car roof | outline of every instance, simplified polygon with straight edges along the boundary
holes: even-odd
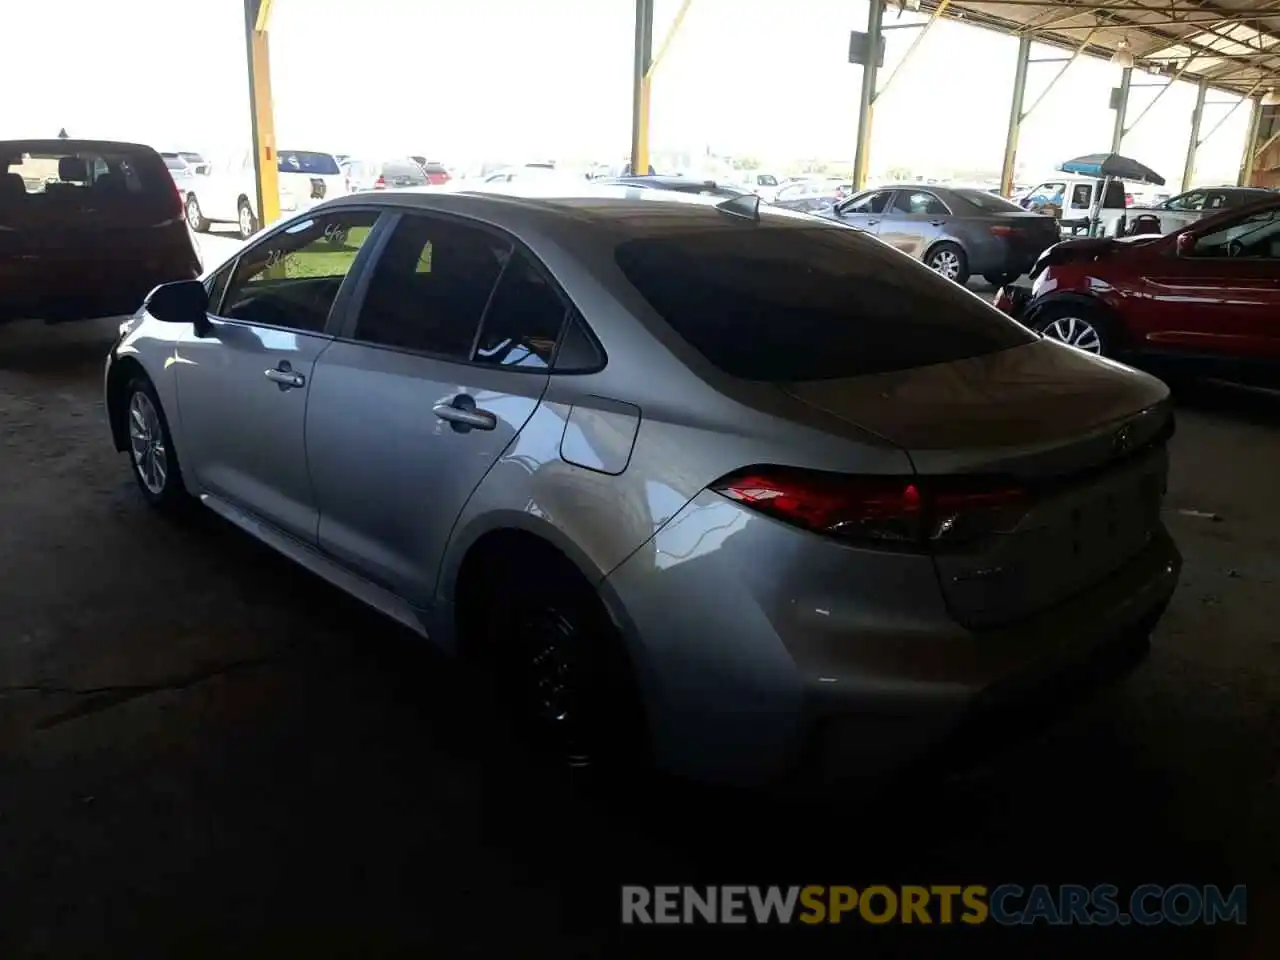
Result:
[[[0,141],[0,153],[6,153],[15,149],[23,153],[63,153],[67,152],[99,150],[111,152],[155,152],[153,147],[142,144],[122,141],[88,140],[55,138],[51,139],[13,140]]]
[[[583,183],[507,184],[499,191],[444,187],[420,187],[375,194],[353,194],[328,200],[323,206],[332,210],[346,206],[375,206],[460,214],[503,225],[526,226],[555,233],[583,228],[624,235],[623,239],[646,235],[724,226],[730,222],[741,224],[743,220],[715,208],[726,202],[723,198],[618,185],[598,185]],[[761,223],[777,226],[845,229],[839,225],[761,203],[758,209]]]

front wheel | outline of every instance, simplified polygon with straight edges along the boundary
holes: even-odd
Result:
[[[241,199],[238,206],[238,227],[241,238],[247,240],[257,232],[258,228],[257,220],[247,200]]]
[[[1110,345],[1106,323],[1097,309],[1087,305],[1070,303],[1050,305],[1036,315],[1030,326],[1045,337],[1068,345],[1088,353],[1103,356],[1109,355]]]
[[[965,284],[969,278],[967,259],[963,250],[957,245],[953,243],[942,243],[931,250],[925,260],[926,265],[935,272],[961,285]]]
[[[184,486],[168,423],[153,385],[145,376],[137,376],[126,386],[124,414],[128,430],[130,460],[134,479],[149,505],[161,512],[176,514],[188,508],[192,502]]]

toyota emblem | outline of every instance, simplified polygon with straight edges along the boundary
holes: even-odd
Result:
[[[1128,452],[1132,447],[1132,438],[1130,426],[1125,425],[1112,437],[1112,450],[1115,455],[1121,455]]]

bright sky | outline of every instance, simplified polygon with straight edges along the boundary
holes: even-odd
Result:
[[[448,163],[569,157],[617,161],[629,149],[632,0],[276,0],[270,41],[278,144],[284,148],[375,154],[424,153]],[[57,21],[75,29],[9,29],[0,34],[0,137],[51,136],[64,126],[71,135],[141,140],[162,148],[231,152],[249,143],[241,0],[60,0]],[[653,98],[653,149],[750,154],[772,164],[807,158],[842,160],[852,156],[861,68],[847,63],[848,31],[865,28],[866,0],[695,0],[658,73]],[[935,28],[877,105],[872,173],[905,166],[923,174],[935,165],[999,169],[1016,51],[1015,39],[946,21]],[[1119,81],[1116,67],[1082,57],[1024,123],[1019,158],[1029,179],[1074,155],[1108,150],[1113,119],[1107,92]],[[1123,152],[1154,167],[1176,186],[1181,177],[1195,88],[1179,82],[1124,140]],[[1200,150],[1196,182],[1234,181],[1248,119],[1248,106],[1237,110]],[[1156,94],[1154,79],[1135,73],[1129,111],[1130,122]],[[891,30],[882,82],[902,56],[915,31]],[[1060,64],[1032,64],[1026,102],[1031,105]],[[1211,92],[1201,135],[1228,114],[1227,95]],[[658,0],[654,46],[660,43],[680,0]],[[1034,47],[1032,57],[1063,56],[1062,50]],[[899,16],[891,4],[885,23]]]

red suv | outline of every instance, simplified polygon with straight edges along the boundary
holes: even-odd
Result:
[[[995,305],[1034,330],[1087,351],[1121,359],[1266,385],[1280,383],[1280,200],[1279,196],[1204,219],[1169,235],[1062,241],[1044,252],[1031,270],[1033,288],[1003,287]]]

